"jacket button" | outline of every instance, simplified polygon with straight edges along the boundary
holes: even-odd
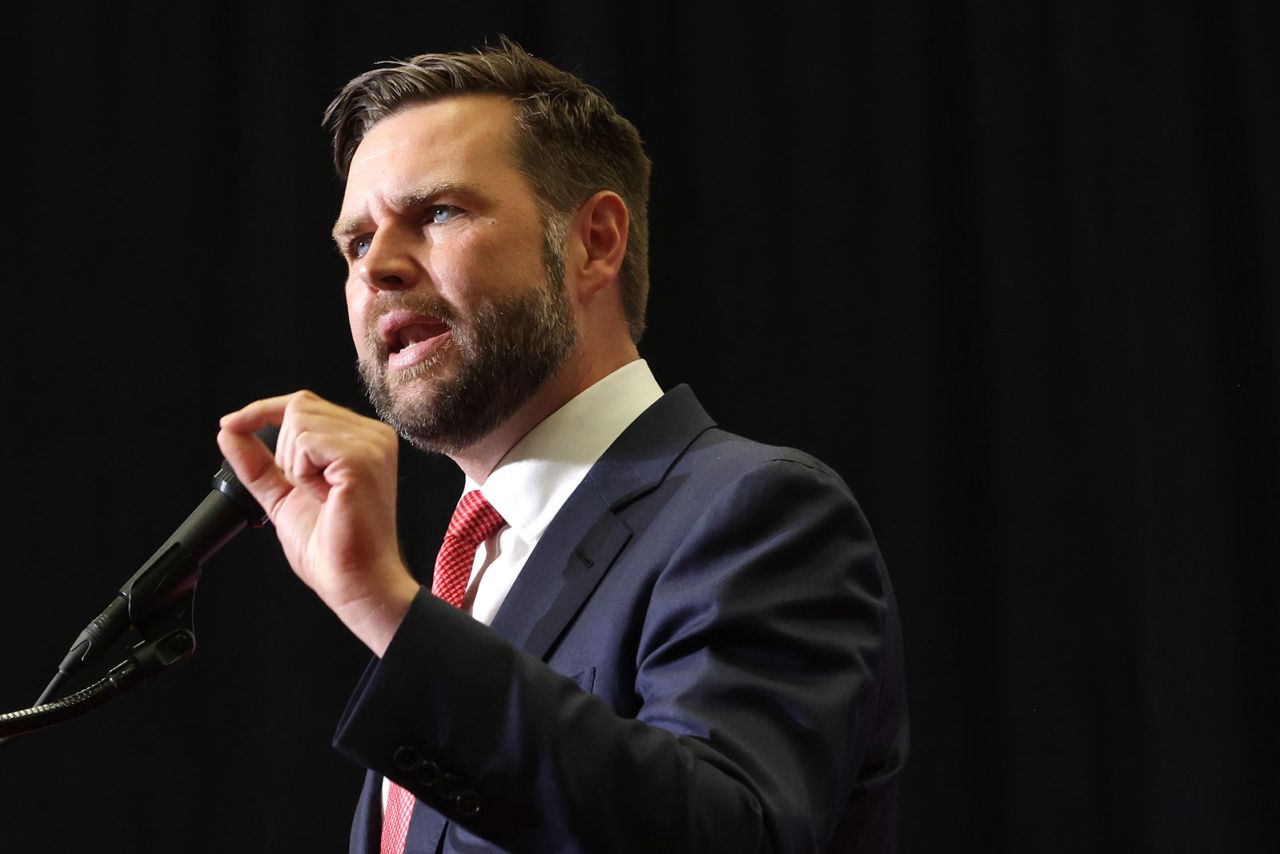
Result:
[[[430,760],[425,760],[420,762],[414,770],[414,775],[416,780],[421,786],[428,787],[434,787],[442,778],[442,772],[438,764]]]
[[[457,796],[455,800],[455,807],[458,813],[465,816],[476,816],[480,811],[480,800],[478,794],[473,791],[466,791]]]
[[[395,750],[393,754],[393,762],[398,769],[402,771],[409,772],[417,768],[422,762],[417,752],[413,747],[406,745],[402,745]]]
[[[444,774],[432,785],[439,796],[447,800],[454,800],[462,794],[468,791],[460,778],[453,774]]]

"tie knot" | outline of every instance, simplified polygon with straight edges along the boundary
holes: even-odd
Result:
[[[505,525],[505,521],[497,511],[477,489],[462,496],[447,529],[446,537],[455,539],[465,542],[474,547],[483,542]]]

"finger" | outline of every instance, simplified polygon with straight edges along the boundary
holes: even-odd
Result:
[[[285,427],[281,434],[284,441],[276,444],[275,463],[289,483],[301,488],[318,500],[325,500],[329,487],[326,471],[335,458],[349,452],[342,447],[351,433],[349,420],[326,412],[296,412],[291,405],[284,419]],[[338,443],[315,442],[317,436],[334,436]]]
[[[246,434],[223,428],[217,435],[218,446],[239,480],[264,509],[274,522],[277,508],[293,488],[276,465],[273,453],[252,433]]]
[[[287,406],[297,393],[257,400],[235,411],[222,416],[219,427],[236,433],[249,434],[269,424],[279,425],[282,419]]]
[[[277,455],[277,461],[295,484],[307,479],[322,477],[332,482],[341,472],[359,470],[366,475],[389,470],[394,471],[398,444],[394,431],[384,423],[360,416],[347,410],[336,409],[328,412],[314,412],[288,418],[291,439],[288,449]]]
[[[270,446],[276,448],[276,464],[284,469],[286,478],[291,479],[289,471],[280,463],[288,458],[293,439],[288,423],[290,418],[310,405],[333,406],[308,390],[303,390],[292,393],[256,400],[233,412],[223,415],[219,425],[225,429],[240,433],[256,432],[263,436],[264,428],[279,427]]]
[[[287,396],[281,419],[281,431],[276,444],[276,463],[290,482],[296,485],[303,479],[314,476],[316,466],[299,453],[298,443],[300,435],[313,430],[342,431],[352,429],[352,424],[365,419],[306,390]],[[279,399],[274,399],[270,405],[275,405]]]
[[[288,495],[294,481],[288,471],[282,471],[278,461],[286,457],[293,440],[293,431],[288,427],[289,413],[313,401],[328,405],[322,399],[310,392],[305,390],[258,400],[222,417],[220,424],[223,429],[219,436],[219,445],[224,451],[240,479],[270,515],[271,509]],[[249,434],[257,433],[260,437],[267,429],[280,427],[275,437],[274,448],[268,448]],[[237,467],[238,463],[247,467],[242,473]],[[245,442],[237,441],[237,436],[243,438]]]

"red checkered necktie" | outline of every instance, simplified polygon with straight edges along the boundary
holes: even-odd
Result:
[[[478,490],[472,490],[461,498],[447,529],[441,549],[437,557],[433,579],[432,594],[455,606],[461,606],[468,585],[477,547],[504,526],[506,522]]]
[[[478,490],[472,490],[462,497],[453,515],[437,558],[433,577],[432,594],[457,607],[461,606],[468,584],[478,546],[507,524]],[[414,806],[414,795],[391,781],[382,825],[381,854],[402,854]]]

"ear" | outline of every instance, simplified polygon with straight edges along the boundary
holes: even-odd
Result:
[[[579,301],[585,303],[595,294],[616,281],[622,264],[628,238],[629,215],[625,203],[617,193],[603,189],[593,195],[579,207],[571,226],[573,232],[569,237],[577,244],[576,251],[567,253],[566,261],[575,267],[576,295]]]

